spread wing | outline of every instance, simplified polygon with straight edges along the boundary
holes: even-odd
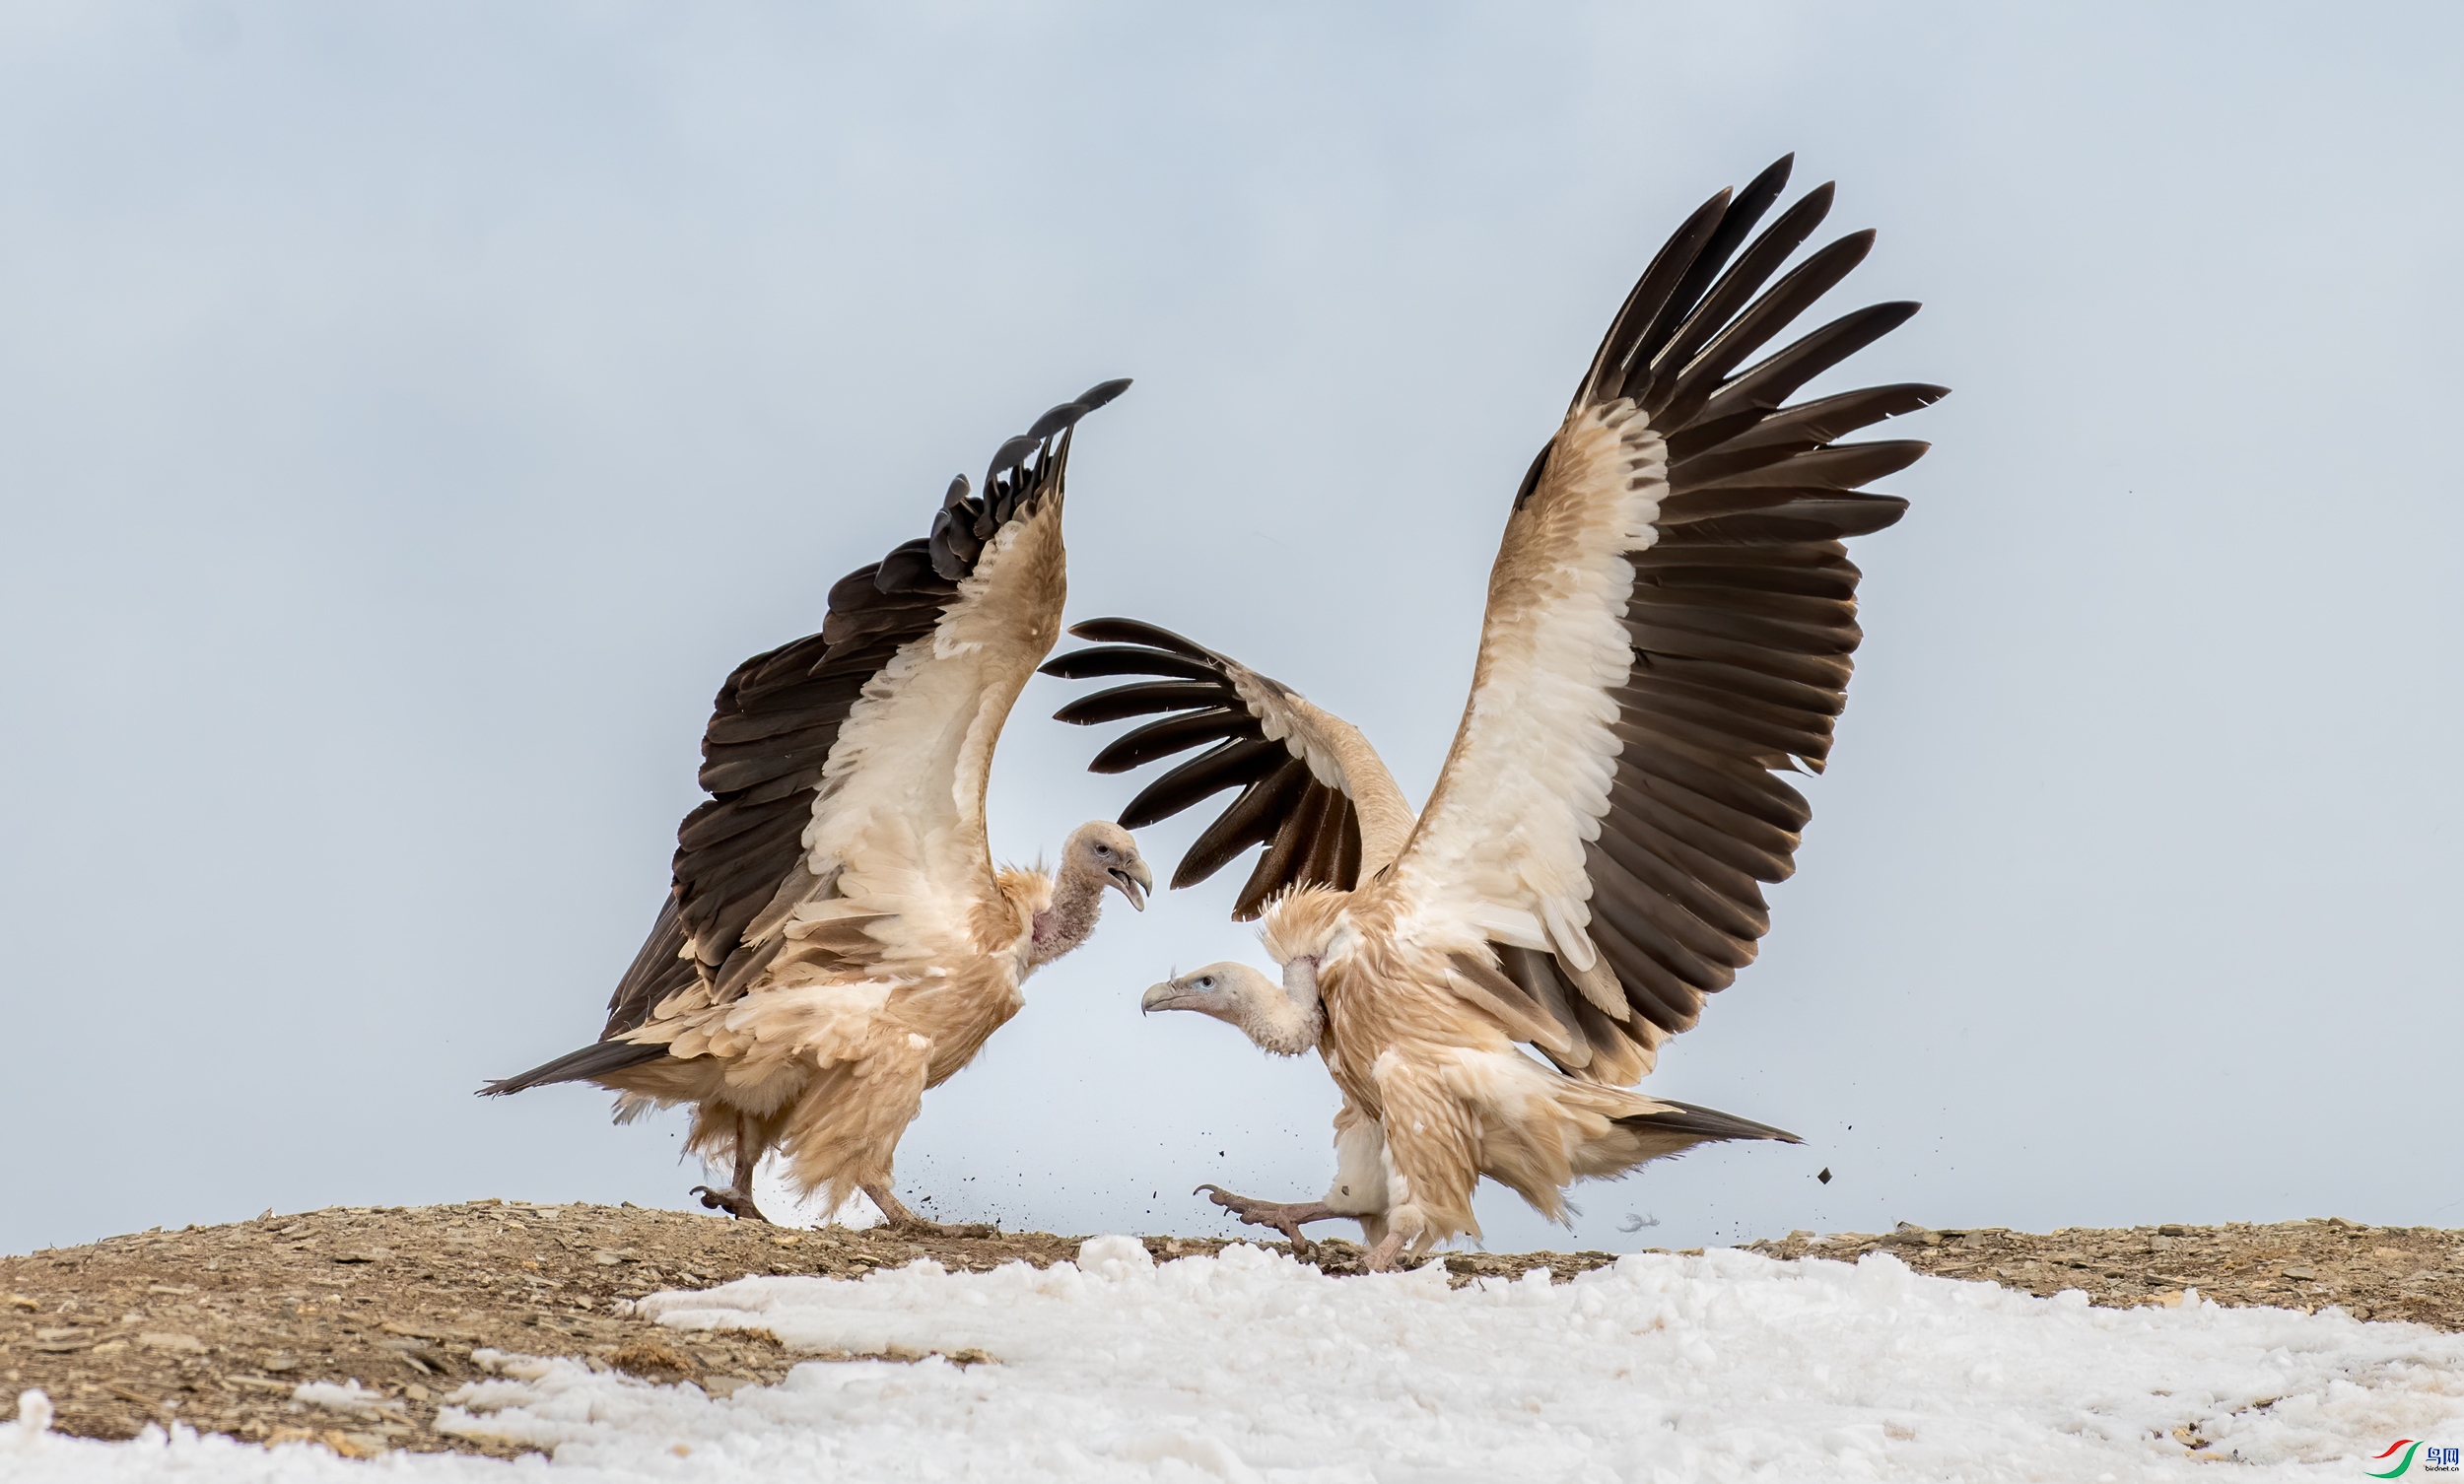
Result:
[[[1897,521],[1906,502],[1860,487],[1914,463],[1925,443],[1838,439],[1947,395],[1930,385],[1881,386],[1786,405],[1798,388],[1909,317],[1914,304],[1882,304],[1837,318],[1754,362],[1757,355],[1866,255],[1871,232],[1836,240],[1770,282],[1828,210],[1831,186],[1818,187],[1746,241],[1785,184],[1785,159],[1733,199],[1724,191],[1696,212],[1654,259],[1611,325],[1564,420],[1518,491],[1493,570],[1472,694],[1439,782],[1385,890],[1432,937],[1469,946],[1454,967],[1484,995],[1547,1017],[1561,1035],[1530,1037],[1565,1068],[1620,1085],[1649,1070],[1658,1042],[1696,1023],[1705,996],[1731,983],[1769,926],[1761,886],[1788,878],[1809,807],[1777,772],[1823,768],[1858,641],[1855,569],[1841,542]]]
[[[982,809],[993,746],[1015,697],[1058,638],[1066,582],[1061,527],[1064,472],[1075,422],[1128,387],[1113,380],[1052,410],[994,453],[979,496],[963,476],[954,480],[927,537],[907,543],[832,587],[822,631],[744,661],[720,687],[705,736],[701,784],[712,795],[680,825],[671,891],[643,948],[615,990],[601,1044],[488,1090],[503,1091],[603,1071],[660,1054],[661,1046],[607,1046],[661,1011],[736,998],[768,969],[910,961],[1004,946],[1020,929],[994,885]]]
[[[1108,382],[1053,410],[994,453],[980,497],[956,479],[928,534],[834,585],[822,631],[744,663],[720,690],[706,736],[701,782],[714,796],[681,824],[672,897],[683,944],[716,999],[731,997],[790,940],[781,929],[796,909],[827,899],[905,920],[904,932],[875,931],[894,951],[900,940],[965,941],[996,902],[982,809],[993,746],[1016,694],[1057,640],[1066,581],[1061,516],[1069,443],[1076,420],[1120,394],[1127,382]],[[1015,925],[992,923],[1005,941]]]
[[[1068,632],[1100,642],[1045,664],[1044,672],[1070,680],[1132,675],[1158,678],[1100,691],[1061,708],[1056,719],[1082,725],[1160,715],[1110,743],[1089,766],[1097,774],[1119,773],[1198,748],[1206,749],[1151,781],[1122,812],[1118,823],[1132,831],[1170,817],[1232,787],[1242,791],[1190,847],[1172,878],[1175,889],[1200,883],[1255,844],[1266,847],[1235,902],[1235,919],[1255,919],[1270,897],[1304,884],[1350,889],[1394,860],[1411,831],[1412,813],[1383,763],[1358,730],[1279,683],[1166,630],[1117,617],[1081,623]]]

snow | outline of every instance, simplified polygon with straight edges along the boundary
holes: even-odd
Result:
[[[462,1431],[554,1450],[554,1464],[400,1454],[356,1464],[304,1445],[259,1449],[188,1434],[107,1446],[0,1425],[0,1478],[34,1484],[72,1479],[315,1480],[365,1476],[512,1481],[508,1470],[582,1481],[810,1480],[1471,1481],[1475,1480],[2158,1480],[2208,1478],[2215,1456],[2237,1457],[2236,1480],[2346,1478],[2397,1438],[2464,1439],[2464,1337],[2324,1313],[2224,1308],[2192,1297],[2176,1309],[2110,1310],[1913,1273],[1891,1256],[1781,1263],[1741,1251],[1638,1255],[1557,1286],[1540,1274],[1449,1290],[1443,1270],[1335,1280],[1255,1247],[1156,1266],[1132,1238],[1090,1240],[1074,1264],[952,1275],[927,1262],[856,1280],[761,1278],[642,1300],[641,1311],[677,1329],[766,1326],[793,1347],[940,1353],[916,1361],[817,1362],[719,1400],[690,1385],[656,1386],[570,1362],[491,1356],[498,1372],[455,1392]],[[943,1357],[973,1348],[995,1358],[970,1366]],[[2212,1440],[2195,1457],[2174,1433]]]
[[[355,1379],[343,1385],[326,1383],[309,1383],[299,1385],[294,1392],[294,1400],[355,1416],[364,1411],[402,1413],[406,1410],[403,1403],[380,1392],[365,1388]]]

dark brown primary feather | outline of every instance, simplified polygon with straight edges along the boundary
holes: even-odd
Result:
[[[1210,683],[1220,678],[1217,670],[1207,663],[1137,644],[1109,644],[1073,651],[1047,661],[1043,673],[1071,680],[1126,675],[1158,675]]]
[[[1202,882],[1251,846],[1266,843],[1284,825],[1306,789],[1315,785],[1304,760],[1292,757],[1266,777],[1250,785],[1192,844],[1175,873],[1172,884],[1177,889]]]
[[[1154,824],[1227,788],[1255,783],[1275,770],[1279,761],[1291,755],[1283,744],[1259,738],[1239,738],[1226,741],[1175,768],[1150,783],[1125,807],[1118,819],[1124,829],[1136,830]]]
[[[1349,890],[1357,884],[1362,848],[1357,811],[1343,791],[1319,782],[1283,742],[1265,740],[1262,724],[1232,683],[1233,662],[1171,632],[1129,619],[1098,619],[1072,626],[1070,634],[1099,644],[1052,658],[1043,673],[1073,679],[1139,675],[1163,679],[1106,689],[1063,706],[1055,718],[1076,724],[1096,724],[1146,715],[1163,716],[1119,738],[1099,752],[1090,771],[1115,774],[1199,747],[1208,749],[1150,782],[1118,817],[1125,828],[1144,828],[1235,786],[1243,790],[1187,850],[1171,881],[1176,889],[1204,881],[1255,844],[1266,846],[1234,905],[1235,919],[1254,919],[1271,897],[1301,885],[1328,885]]]
[[[722,998],[742,992],[778,945],[746,946],[744,931],[785,886],[813,884],[800,874],[802,840],[829,753],[866,683],[906,645],[928,635],[1000,525],[1061,497],[1074,425],[1129,386],[1122,380],[1105,382],[1042,415],[1026,435],[1003,443],[991,462],[980,496],[963,475],[952,481],[926,537],[910,541],[832,585],[821,631],[743,661],[721,685],[705,735],[700,782],[714,796],[689,814],[679,828],[672,886],[649,936],[611,997],[602,1043],[641,1027],[669,994],[701,983]],[[654,1047],[580,1051],[485,1089],[493,1093],[589,1077],[663,1054]]]
[[[1090,725],[1179,709],[1219,707],[1229,688],[1209,682],[1168,682],[1138,684],[1110,688],[1069,704],[1057,712],[1054,719],[1079,725]]]
[[[1765,349],[1868,253],[1871,233],[1843,236],[1761,288],[1819,222],[1832,200],[1828,184],[1801,199],[1722,274],[1725,257],[1776,196],[1786,160],[1734,201],[1717,196],[1672,239],[1635,293],[1676,284],[1642,329],[1630,307],[1613,323],[1576,398],[1576,408],[1633,397],[1670,444],[1670,484],[1651,546],[1630,556],[1635,581],[1623,616],[1633,651],[1614,729],[1622,745],[1599,838],[1587,846],[1592,938],[1617,978],[1629,1009],[1664,1034],[1691,1027],[1707,994],[1726,986],[1753,956],[1770,919],[1760,887],[1787,877],[1810,810],[1779,774],[1824,767],[1861,633],[1855,620],[1857,573],[1841,542],[1895,522],[1906,502],[1862,487],[1915,463],[1928,445],[1908,440],[1838,442],[1849,434],[1940,400],[1946,389],[1914,382],[1837,393],[1786,408],[1788,395],[1907,318],[1915,304],[1886,304],[1848,313],[1776,350]],[[1563,1022],[1583,1029],[1575,1055],[1550,1054],[1571,1069],[1658,1036],[1616,1026],[1584,999],[1572,971],[1543,952],[1503,950],[1500,968]]]
[[[1236,711],[1227,708],[1209,708],[1175,715],[1138,727],[1110,743],[1090,762],[1089,771],[1100,775],[1121,773],[1198,744],[1234,737],[1263,737],[1263,723],[1245,710]]]

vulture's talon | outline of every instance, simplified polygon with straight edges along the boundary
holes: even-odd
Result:
[[[721,1190],[707,1186],[694,1186],[690,1193],[698,1195],[703,1205],[708,1209],[723,1211],[735,1219],[771,1224],[766,1215],[760,1211],[750,1195],[731,1190]]]
[[[1300,1230],[1302,1222],[1329,1219],[1336,1215],[1320,1203],[1278,1203],[1262,1201],[1234,1194],[1210,1183],[1195,1187],[1193,1194],[1206,1193],[1210,1201],[1236,1216],[1242,1223],[1274,1229],[1287,1239],[1296,1257],[1307,1257],[1311,1250],[1311,1245]]]
[[[920,1216],[907,1206],[884,1184],[865,1184],[859,1188],[882,1214],[889,1233],[905,1237],[988,1238],[999,1235],[997,1224],[976,1223],[941,1223]]]

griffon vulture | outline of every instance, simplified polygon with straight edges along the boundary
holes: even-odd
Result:
[[[752,1176],[768,1148],[784,1150],[795,1185],[836,1205],[859,1188],[900,1228],[929,1229],[891,1192],[893,1153],[924,1091],[957,1073],[1022,1005],[1021,981],[1091,935],[1108,886],[1139,908],[1153,880],[1126,828],[1097,820],[1069,836],[1057,873],[992,867],[983,805],[993,748],[1015,697],[1057,640],[1064,596],[1063,481],[1074,424],[1129,384],[1106,382],[1050,411],[993,454],[980,498],[956,478],[929,532],[834,585],[822,631],[743,662],[719,690],[699,780],[712,796],[681,823],[670,893],[644,946],[616,988],[599,1042],[483,1090],[490,1095],[581,1079],[617,1091],[620,1123],[652,1107],[695,1105],[689,1150],[734,1167],[728,1189],[696,1188],[707,1206],[756,1220]]]
[[[1099,642],[1045,667],[1061,677],[1154,676],[1075,701],[1059,717],[1085,724],[1162,713],[1102,750],[1092,768],[1115,773],[1205,745],[1142,791],[1120,816],[1129,829],[1165,819],[1230,787],[1242,791],[1188,850],[1172,885],[1202,881],[1254,844],[1266,848],[1235,904],[1236,918],[1258,917],[1280,978],[1222,963],[1154,986],[1144,1008],[1197,1010],[1234,1023],[1270,1052],[1318,1049],[1345,1099],[1335,1123],[1339,1171],[1322,1202],[1281,1204],[1213,1192],[1242,1219],[1298,1235],[1301,1222],[1359,1218],[1378,1268],[1476,1227],[1470,1196],[1483,1175],[1563,1220],[1563,1187],[1714,1140],[1795,1138],[1763,1124],[1633,1092],[1666,1037],[1695,1025],[1705,996],[1730,984],[1769,925],[1760,884],[1788,878],[1808,805],[1774,771],[1822,769],[1850,674],[1857,577],[1841,541],[1891,525],[1906,502],[1859,488],[1915,462],[1925,443],[1839,439],[1946,395],[1932,384],[1884,385],[1785,405],[1799,388],[1909,317],[1915,304],[1882,304],[1849,313],[1745,366],[1867,254],[1870,231],[1832,242],[1770,282],[1825,215],[1833,188],[1821,185],[1751,236],[1787,179],[1784,159],[1733,198],[1724,190],[1693,214],[1653,260],[1613,320],[1563,420],[1516,490],[1493,570],[1469,702],[1430,801],[1417,817],[1362,734],[1280,684],[1185,639],[1130,620],[1092,621],[1071,632]]]

